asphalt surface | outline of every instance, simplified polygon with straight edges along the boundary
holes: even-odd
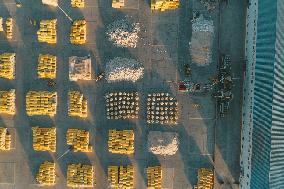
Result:
[[[242,3],[236,0],[230,1],[229,8],[222,8],[222,21],[219,29],[219,10],[208,13],[197,0],[191,1],[181,0],[181,8],[175,11],[170,11],[162,13],[151,13],[148,2],[141,0],[137,1],[129,0],[125,9],[111,9],[111,0],[86,0],[86,7],[82,9],[71,9],[69,1],[60,1],[60,6],[74,19],[86,18],[87,22],[87,44],[80,46],[71,45],[69,41],[70,22],[59,9],[44,6],[37,0],[22,0],[22,8],[17,8],[13,0],[0,0],[0,16],[5,17],[11,16],[15,21],[14,39],[7,41],[4,35],[0,33],[0,52],[16,52],[17,56],[16,69],[16,80],[10,81],[0,78],[0,89],[4,90],[12,88],[16,88],[16,102],[17,112],[14,117],[1,114],[0,121],[1,125],[9,128],[13,138],[13,149],[8,152],[0,152],[0,189],[23,189],[52,188],[61,189],[66,188],[66,171],[68,163],[87,163],[95,166],[95,188],[101,189],[108,188],[107,177],[107,166],[112,165],[120,165],[133,164],[135,168],[135,188],[140,189],[146,188],[146,181],[145,168],[150,165],[162,165],[164,173],[163,188],[188,189],[197,183],[197,170],[202,167],[215,168],[219,179],[230,180],[230,173],[234,181],[238,180],[239,172],[240,126],[240,107],[243,59],[244,15],[243,20],[239,19],[242,15],[244,9]],[[177,92],[177,82],[184,78],[183,65],[189,63],[192,68],[192,81],[204,83],[217,72],[218,42],[218,31],[222,39],[221,46],[221,51],[232,54],[233,71],[236,77],[241,79],[236,81],[234,92],[235,97],[232,103],[232,110],[227,118],[222,120],[216,119],[216,106],[215,101],[210,94],[199,94],[191,95]],[[68,56],[85,56],[89,54],[92,58],[93,76],[104,69],[105,62],[117,56],[134,58],[143,63],[145,70],[144,78],[136,83],[122,82],[113,84],[109,84],[104,81],[97,82],[91,81],[70,82],[68,78]],[[189,43],[191,35],[191,24],[192,10],[197,10],[212,18],[215,25],[215,33],[212,65],[205,67],[198,67],[190,62],[189,49]],[[146,125],[146,95],[153,92],[168,92],[177,98],[180,105],[180,120],[178,126]],[[113,91],[138,91],[140,98],[140,110],[139,120],[106,120],[104,93]],[[136,49],[128,49],[116,48],[106,40],[105,32],[106,26],[115,20],[122,18],[127,15],[133,21],[140,22],[142,27],[139,44]],[[30,90],[43,90],[58,91],[58,108],[57,115],[53,118],[42,116],[27,117],[25,110],[25,95]],[[166,158],[155,156],[147,152],[147,134],[151,131],[169,131],[178,133],[180,142],[179,150],[176,155]],[[135,154],[131,156],[117,155],[109,153],[107,149],[107,137],[108,129],[134,129],[135,135]],[[32,149],[31,126],[49,127],[54,125],[57,129],[57,153],[37,152]],[[77,128],[86,129],[91,132],[91,143],[94,149],[94,153],[75,153],[71,152],[57,160],[68,148],[65,137],[67,128]],[[36,72],[38,53],[50,53],[57,56],[58,64],[56,83],[55,88],[48,88],[46,80],[38,79]],[[37,42],[36,33],[38,28],[30,24],[29,20],[38,20],[56,18],[58,22],[58,41],[56,45],[49,45]],[[67,96],[68,90],[79,90],[85,94],[88,101],[88,115],[87,119],[72,118],[67,116]],[[46,160],[55,161],[57,178],[55,187],[41,187],[36,184],[35,175],[41,163]],[[196,104],[200,104],[200,108],[195,108]]]

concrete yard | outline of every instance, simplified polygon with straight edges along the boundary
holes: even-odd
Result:
[[[11,16],[15,21],[14,37],[11,41],[7,40],[3,33],[0,33],[0,53],[7,52],[16,52],[16,80],[11,80],[0,79],[0,90],[16,89],[16,116],[0,115],[0,127],[7,127],[12,135],[12,150],[5,152],[0,152],[0,189],[39,189],[52,188],[61,189],[66,188],[67,165],[71,163],[83,163],[92,164],[95,169],[95,189],[105,189],[109,188],[107,181],[107,166],[112,165],[122,165],[133,164],[135,168],[135,189],[142,189],[147,188],[146,167],[153,165],[163,165],[163,178],[162,185],[164,189],[192,189],[197,182],[197,170],[201,167],[215,169],[215,188],[221,188],[223,182],[230,185],[224,189],[238,187],[240,143],[241,103],[244,57],[245,11],[245,3],[237,0],[230,0],[228,6],[222,5],[212,12],[207,12],[198,0],[181,0],[181,5],[179,9],[165,12],[151,12],[148,0],[128,0],[125,9],[112,9],[110,0],[85,0],[87,6],[82,9],[71,8],[69,0],[59,0],[59,5],[69,14],[72,19],[87,19],[87,45],[70,45],[69,36],[71,23],[58,8],[54,8],[42,5],[40,0],[21,0],[22,8],[17,8],[14,0],[0,0],[0,17],[5,17]],[[232,70],[235,78],[234,97],[229,114],[223,119],[218,118],[215,99],[209,94],[193,94],[181,93],[177,91],[177,82],[184,79],[183,64],[190,64],[192,71],[192,81],[202,83],[206,83],[217,74],[217,61],[220,52],[231,54],[232,60]],[[69,81],[68,72],[68,57],[73,56],[86,56],[90,54],[92,59],[93,77],[103,70],[106,62],[117,56],[136,59],[143,64],[145,71],[144,77],[134,84],[129,82],[109,83],[103,80],[96,83],[95,80],[74,82]],[[210,16],[214,20],[215,32],[213,47],[213,61],[209,66],[199,67],[190,62],[189,43],[191,36],[191,19],[193,10],[197,10],[206,16]],[[146,124],[146,99],[148,94],[155,92],[167,92],[173,95],[178,100],[180,116],[179,124],[174,126],[166,126],[157,124],[151,125]],[[139,120],[106,120],[106,105],[104,94],[116,91],[138,91],[140,98]],[[134,49],[118,48],[112,45],[106,38],[105,34],[106,26],[117,19],[122,18],[128,14],[131,20],[141,23],[141,29],[138,47]],[[57,113],[55,117],[39,116],[28,117],[26,113],[25,96],[29,90],[40,90],[57,91],[58,97]],[[178,132],[180,144],[177,154],[166,158],[153,155],[147,151],[147,136],[150,131],[157,131]],[[107,147],[108,129],[133,129],[135,133],[135,155],[129,156],[109,153]],[[34,151],[32,147],[32,126],[48,127],[55,126],[57,130],[57,149],[55,153]],[[57,160],[68,148],[66,141],[66,132],[68,128],[79,128],[89,130],[91,137],[91,143],[94,149],[92,153],[71,152]],[[48,53],[56,55],[58,60],[56,86],[52,88],[47,86],[47,80],[37,78],[37,59],[39,53]],[[69,90],[77,90],[82,92],[88,100],[88,117],[85,119],[69,117],[67,111],[67,94]],[[51,45],[38,42],[36,32],[38,28],[30,23],[29,19],[38,21],[57,17],[57,45]],[[40,186],[36,183],[35,176],[41,163],[46,160],[54,161],[56,165],[56,185],[51,187]],[[196,108],[197,103],[200,107]]]

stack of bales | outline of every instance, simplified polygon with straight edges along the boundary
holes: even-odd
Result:
[[[4,31],[3,24],[3,19],[4,18],[0,17],[0,32],[3,32]]]
[[[41,42],[45,42],[49,44],[56,44],[57,40],[57,33],[56,29],[57,23],[57,19],[54,19],[50,20],[41,20],[40,23],[40,28],[37,33],[38,37],[38,41]]]
[[[1,78],[10,79],[10,80],[15,78],[15,60],[16,54],[14,53],[2,53],[4,54],[0,54],[0,76]]]
[[[39,184],[49,186],[55,185],[55,177],[56,179],[55,170],[55,163],[50,162],[46,161],[45,162],[41,164],[38,172],[36,176],[36,179]]]
[[[43,4],[57,7],[58,5],[58,0],[42,0],[42,2]]]
[[[179,0],[151,0],[151,10],[156,10],[163,11],[175,9],[179,8],[180,4]]]
[[[107,119],[133,119],[138,118],[139,104],[139,97],[137,92],[128,93],[124,92],[116,92],[112,93],[108,93],[106,96],[107,115]]]
[[[75,21],[74,21],[71,27],[70,40],[71,43],[74,44],[79,45],[84,44],[86,43],[87,33],[87,28],[86,21],[84,20],[77,20]]]
[[[53,116],[56,114],[57,106],[57,92],[39,91],[29,91],[26,96],[26,108],[27,114],[28,116],[41,115]]]
[[[11,18],[7,18],[6,23],[6,33],[7,39],[12,39],[13,35],[13,19]]]
[[[214,183],[214,175],[212,170],[204,168],[202,168],[198,170],[198,181],[197,185],[194,186],[194,189],[213,189]]]
[[[177,104],[178,106],[177,100],[172,97],[167,93],[152,93],[154,94],[149,94],[147,100],[147,123],[154,124],[154,123],[167,124],[173,125],[177,124],[178,118],[178,109]]]
[[[71,56],[73,57],[69,57],[69,78],[71,81],[86,80],[90,80],[92,79],[91,72],[91,58],[89,57],[83,57]]]
[[[0,150],[3,151],[7,151],[11,149],[11,136],[8,132],[7,128],[0,127]]]
[[[48,54],[40,54],[38,58],[38,77],[40,78],[44,78],[55,79],[56,77],[56,68],[57,60],[56,56],[55,56]]]
[[[89,136],[89,132],[85,130],[75,129],[68,129],[67,132],[66,136],[67,144],[73,146],[74,151],[77,152],[92,152],[92,146],[90,145]]]
[[[48,151],[55,152],[56,150],[56,128],[48,128],[32,127],[33,139],[33,149],[36,151]]]
[[[134,188],[134,170],[133,166],[129,166],[109,166],[108,169],[108,179],[111,187],[113,188],[117,188],[130,189]]]
[[[94,170],[92,165],[73,164],[69,164],[71,165],[68,165],[67,174],[67,186],[70,187],[93,187],[94,179]]]
[[[88,117],[87,116],[87,100],[85,99],[83,94],[78,91],[69,91],[68,95],[69,99],[68,108],[68,115],[71,116],[76,116],[84,118]]]
[[[71,6],[74,8],[84,8],[85,6],[85,0],[71,0]]]
[[[124,0],[112,0],[112,8],[115,8],[119,9],[123,7],[124,7],[125,3]]]
[[[15,113],[15,89],[12,89],[8,91],[0,91],[0,113],[6,113],[4,114],[14,115]]]
[[[109,135],[108,146],[109,152],[113,153],[124,154],[133,154],[134,152],[134,134],[133,130],[124,130],[120,131],[114,130],[109,130]]]
[[[148,189],[160,189],[162,188],[161,183],[162,185],[162,170],[161,166],[156,166],[152,167],[148,167],[146,171],[147,173],[147,183]]]

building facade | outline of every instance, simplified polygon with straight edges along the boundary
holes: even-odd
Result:
[[[250,0],[248,8],[247,19],[246,54],[247,65],[245,75],[243,107],[242,137],[241,162],[241,170],[240,185],[242,189],[284,189],[284,0]]]

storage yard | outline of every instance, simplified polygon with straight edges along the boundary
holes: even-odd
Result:
[[[120,189],[151,189],[210,189],[221,188],[225,185],[232,188],[237,187],[239,171],[240,128],[240,115],[231,111],[239,111],[241,92],[243,60],[242,43],[234,42],[243,40],[243,23],[239,21],[229,27],[221,25],[229,22],[229,18],[221,15],[221,11],[231,16],[236,8],[243,13],[244,8],[234,0],[228,5],[206,4],[206,0],[148,0],[19,0],[0,0],[0,189],[94,188],[101,189],[115,188]],[[224,118],[220,118],[216,100],[212,95],[215,89],[213,79],[217,74],[220,53],[231,54],[233,80],[234,84],[232,91],[234,95],[231,105],[233,110],[229,110]],[[179,82],[184,82],[186,90],[180,90]],[[195,88],[187,89],[189,80]],[[237,32],[235,38],[230,37]]]

